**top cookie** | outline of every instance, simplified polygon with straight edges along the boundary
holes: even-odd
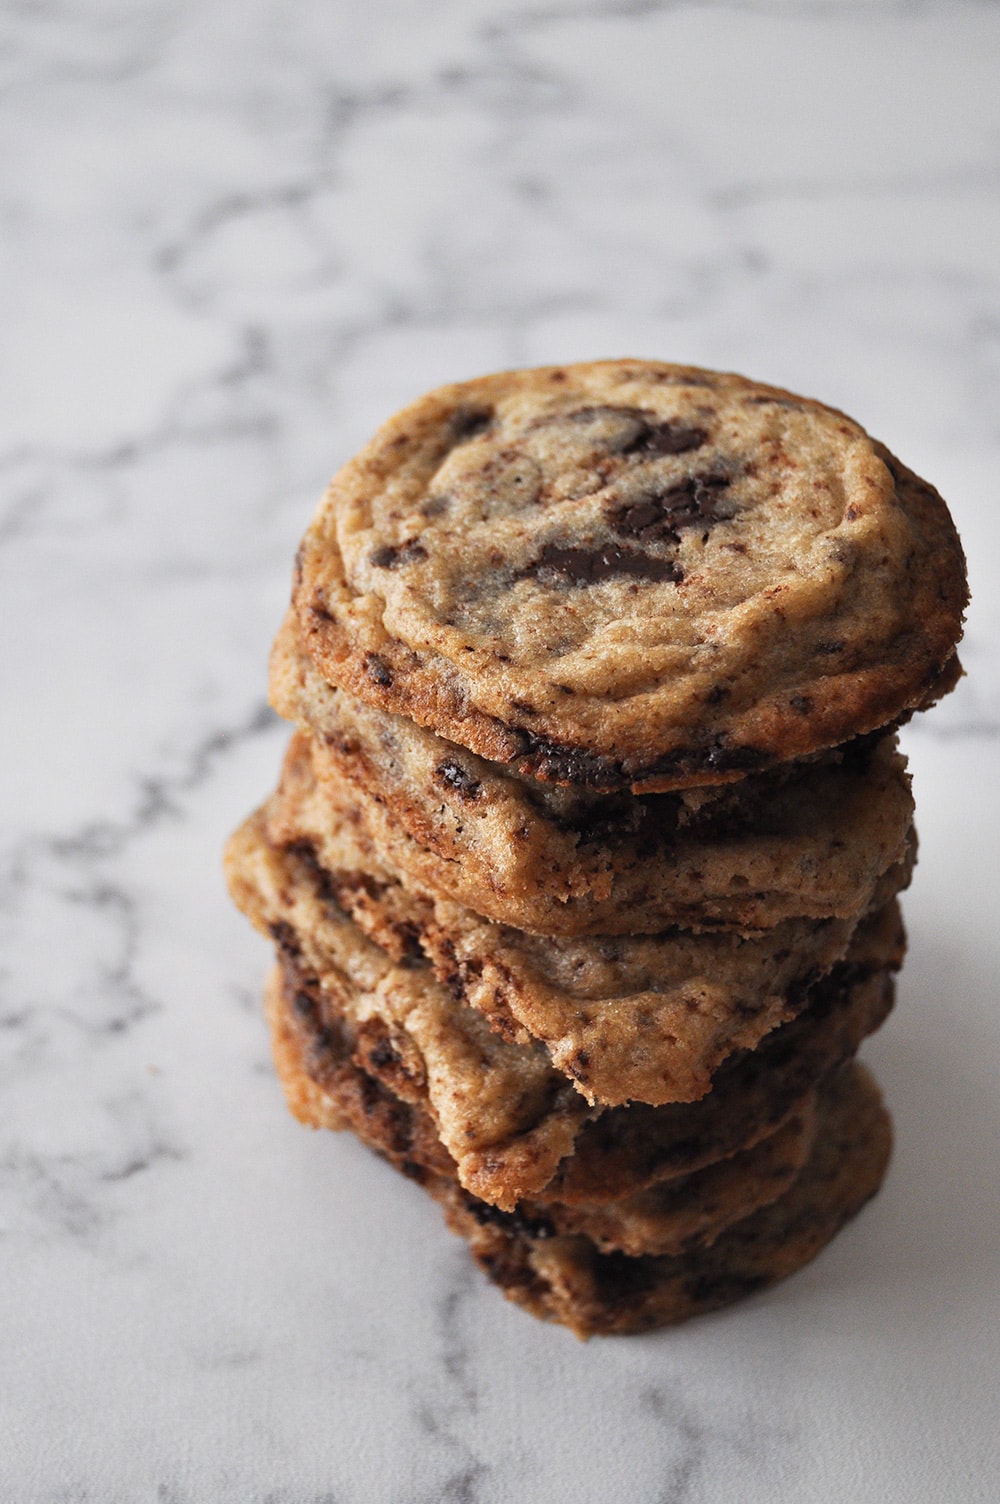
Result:
[[[304,645],[328,682],[491,758],[548,781],[648,791],[720,782],[828,747],[898,719],[951,686],[966,594],[963,554],[945,503],[851,420],[821,404],[730,375],[634,360],[504,373],[438,389],[397,414],[333,481],[302,543],[293,597]]]

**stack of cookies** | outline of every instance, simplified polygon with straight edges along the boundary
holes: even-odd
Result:
[[[293,1113],[308,1124],[350,1130],[431,1193],[487,1273],[513,1300],[582,1334],[638,1331],[718,1306],[800,1268],[877,1189],[889,1157],[890,1126],[873,1081],[852,1057],[889,1011],[904,941],[897,899],[915,863],[912,796],[894,730],[954,685],[966,589],[962,551],[943,500],[841,413],[739,377],[634,360],[507,373],[437,390],[394,417],[332,483],[298,552],[292,606],[274,647],[272,702],[296,726],[276,793],[230,840],[226,867],[235,902],[278,947],[266,998],[277,1065]]]

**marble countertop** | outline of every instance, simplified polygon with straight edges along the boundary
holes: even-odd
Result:
[[[604,1504],[865,1504],[998,1498],[1000,1039],[997,858],[1000,722],[1000,8],[958,0],[690,0],[428,0],[424,5],[85,0],[8,6],[0,19],[0,570],[4,752],[0,818],[0,1499],[17,1504]],[[284,1111],[258,1005],[268,951],[226,899],[218,863],[224,836],[272,785],[286,733],[265,706],[265,665],[299,537],[328,475],[396,405],[439,382],[504,366],[628,353],[735,369],[821,397],[853,414],[948,496],[968,549],[975,598],[963,654],[969,675],[951,699],[906,732],[921,822],[921,864],[905,906],[912,944],[894,1018],[868,1049],[897,1120],[897,1156],[883,1193],[816,1263],[776,1290],[672,1332],[585,1344],[533,1321],[488,1287],[422,1195],[346,1138],[306,1133]]]

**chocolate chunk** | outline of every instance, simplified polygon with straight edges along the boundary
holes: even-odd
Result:
[[[683,572],[674,560],[655,556],[613,544],[593,548],[566,546],[555,543],[547,543],[538,558],[519,572],[516,578],[535,578],[545,585],[589,585],[620,577],[628,577],[656,582],[663,581],[676,583],[683,579]]]
[[[628,780],[619,764],[609,757],[570,745],[560,744],[535,736],[521,728],[510,728],[520,733],[529,767],[541,780],[578,785],[594,789],[620,789]]]
[[[370,651],[365,658],[366,671],[370,680],[375,684],[384,688],[390,688],[394,681],[392,672],[389,666],[381,655]]]
[[[600,792],[616,791],[664,777],[685,777],[698,772],[753,772],[767,768],[775,762],[772,755],[752,747],[727,745],[720,739],[696,752],[686,750],[664,754],[647,764],[617,759],[576,746],[554,742],[529,731],[522,726],[509,725],[505,728],[517,737],[520,746],[510,760],[542,781],[574,785]]]
[[[494,415],[492,409],[471,407],[459,407],[452,416],[451,423],[452,436],[456,443],[466,442],[482,433],[490,426]]]
[[[384,545],[374,550],[370,556],[370,562],[374,567],[391,569],[427,558],[427,551],[416,538],[397,545]]]
[[[479,1224],[485,1226],[495,1226],[514,1236],[536,1239],[544,1239],[555,1235],[555,1227],[549,1219],[541,1216],[529,1216],[519,1207],[511,1212],[506,1212],[491,1204],[465,1193],[463,1198],[468,1209]]]
[[[437,766],[434,771],[435,779],[458,792],[464,800],[475,800],[481,789],[481,783],[477,780],[463,767],[455,761],[448,759]]]
[[[269,925],[269,932],[280,952],[287,958],[297,958],[300,954],[300,948],[298,938],[294,929],[290,924],[283,920],[277,920]]]
[[[645,430],[624,452],[663,456],[680,454],[699,448],[707,441],[708,435],[706,430],[665,420],[644,426]]]
[[[579,424],[602,423],[604,427],[601,446],[608,453],[627,455],[645,455],[651,457],[680,454],[701,447],[709,437],[704,429],[668,420],[660,420],[647,410],[623,406],[593,405],[580,408],[567,415],[568,421]]]
[[[743,746],[732,747],[720,744],[708,750],[703,760],[705,766],[715,771],[753,771],[762,769],[774,760],[770,754],[751,747]]]
[[[401,1064],[400,1058],[388,1037],[384,1036],[379,1038],[367,1053],[367,1063],[372,1070],[385,1072]]]
[[[421,933],[417,925],[411,921],[403,921],[393,925],[393,931],[396,941],[394,956],[401,968],[410,970],[423,967],[426,963],[421,938]]]
[[[730,519],[737,512],[732,500],[724,495],[731,483],[729,476],[720,471],[710,471],[689,476],[679,482],[664,488],[654,488],[611,507],[606,514],[609,525],[615,533],[647,542],[657,541],[678,542],[681,529],[699,527]]]

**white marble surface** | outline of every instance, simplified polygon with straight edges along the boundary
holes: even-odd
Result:
[[[24,0],[0,10],[0,580],[4,773],[0,812],[0,1499],[18,1504],[497,1504],[501,1503],[811,1504],[998,1499],[1000,1037],[997,867],[1000,616],[1000,8],[958,0],[647,1],[267,0]],[[264,706],[265,653],[284,601],[294,547],[327,476],[397,404],[439,381],[501,366],[627,353],[740,369],[842,405],[942,488],[965,535],[976,597],[964,651],[970,678],[910,733],[923,847],[907,911],[913,942],[895,1017],[869,1050],[897,1116],[898,1152],[885,1192],[816,1264],[780,1288],[676,1332],[584,1345],[510,1307],[476,1274],[423,1195],[343,1138],[307,1134],[284,1113],[257,1004],[267,951],[225,899],[217,861],[224,835],[273,783],[284,735]]]

